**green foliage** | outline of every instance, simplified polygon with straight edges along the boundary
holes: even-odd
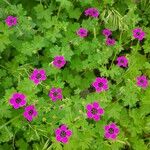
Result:
[[[56,0],[0,0],[0,150],[18,149],[21,150],[148,150],[150,147],[150,121],[149,117],[150,99],[150,87],[143,89],[136,85],[136,77],[143,74],[150,78],[150,31],[149,27],[150,23],[150,0]],[[35,104],[38,111],[38,116],[32,122],[28,122],[22,115],[23,109],[14,110],[9,104],[9,99],[14,92],[21,92],[26,95],[28,104]],[[100,121],[96,122],[89,121],[86,116],[86,104],[98,101],[105,112]],[[67,144],[63,144],[56,141],[54,131],[60,124],[67,124],[73,133]],[[115,141],[104,139],[104,126],[111,122],[116,122],[120,129],[120,133]],[[92,92],[91,83],[95,80],[96,76],[107,77],[109,86],[109,90],[101,93]],[[47,79],[37,86],[28,79],[34,68],[41,68],[46,71]],[[48,92],[53,87],[60,87],[63,91],[63,100],[54,102],[48,97]],[[105,38],[102,34],[103,28],[110,28],[113,32],[113,36],[116,40],[116,45],[108,47],[105,43]],[[57,55],[63,55],[67,61],[67,65],[63,69],[59,70],[52,65],[53,58]],[[132,38],[132,30],[137,27],[142,28],[145,32],[146,36],[144,40],[140,42]],[[86,17],[84,14],[84,10],[93,6],[99,10],[100,14],[98,19]],[[121,68],[116,65],[116,58],[121,55],[126,55],[129,61],[128,68]],[[17,26],[9,27],[5,24],[5,18],[10,15],[16,16],[18,20]],[[76,35],[76,30],[82,27],[86,28],[89,31],[88,38],[81,38]],[[96,69],[98,73],[94,73]]]

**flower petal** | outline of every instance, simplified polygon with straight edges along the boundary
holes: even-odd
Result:
[[[71,130],[67,130],[66,132],[67,136],[71,136],[72,135],[72,131]]]
[[[87,104],[86,107],[87,110],[90,111],[91,111],[92,107],[93,108],[91,104]]]
[[[67,143],[68,142],[68,138],[66,137],[62,138],[61,140],[63,143]]]
[[[100,107],[99,106],[99,103],[97,102],[93,102],[93,106],[96,108]]]
[[[60,129],[63,130],[67,130],[67,126],[63,124],[64,125],[61,125]]]
[[[99,121],[100,120],[100,116],[98,115],[94,115],[93,118],[95,121]]]
[[[93,118],[93,114],[89,111],[88,113],[87,111],[87,117],[89,118]]]

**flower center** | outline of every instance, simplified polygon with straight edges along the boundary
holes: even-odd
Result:
[[[84,32],[85,31],[80,31],[80,35],[81,33],[83,36]]]
[[[114,129],[113,128],[109,128],[109,131],[107,131],[111,134],[115,133],[114,132]]]
[[[10,23],[14,23],[14,20],[12,19],[10,19]]]
[[[41,74],[39,72],[36,77],[38,79],[42,78],[41,77]]]
[[[96,14],[96,11],[94,10],[90,12],[92,13],[92,15]]]
[[[31,116],[32,115],[34,111],[32,110],[31,110],[27,113]]]
[[[101,82],[99,83],[98,84],[99,87],[103,87],[104,84]]]
[[[93,108],[92,107],[91,112],[93,115],[97,114],[98,110],[97,112],[97,109]]]
[[[15,100],[18,105],[21,101],[21,98],[18,98]]]
[[[111,40],[109,40],[109,44],[113,44],[113,41]]]
[[[60,64],[63,62],[60,60],[58,60],[57,63]]]
[[[140,34],[140,32],[137,32],[138,37]]]
[[[124,63],[124,60],[122,59],[121,58],[120,63]]]
[[[108,35],[109,33],[109,31],[106,31],[105,34]]]
[[[144,80],[142,79],[139,81],[142,83],[144,83]]]
[[[53,95],[54,96],[56,97],[58,94],[58,92],[54,92]]]
[[[66,132],[65,131],[61,131],[60,136],[62,137],[66,137]]]

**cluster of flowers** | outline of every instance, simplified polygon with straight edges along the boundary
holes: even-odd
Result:
[[[22,93],[14,93],[11,97],[9,101],[10,105],[11,105],[15,108],[13,109],[17,109],[24,106],[25,106],[27,107],[25,107],[24,112],[23,114],[25,118],[29,121],[32,121],[35,116],[36,118],[37,114],[38,114],[36,109],[34,105],[33,105],[26,106],[26,103],[27,103],[26,96]]]
[[[87,110],[87,117],[90,119],[94,119],[95,121],[99,121],[102,114],[104,114],[104,109],[100,107],[98,102],[94,102],[90,104],[87,104],[86,108]],[[119,133],[119,129],[115,123],[110,123],[112,124],[107,125],[104,127],[105,131],[105,138],[110,139],[116,139],[116,138]],[[107,85],[106,86],[105,84],[106,88],[108,88]]]
[[[26,96],[22,93],[14,93],[9,100],[10,105],[12,105],[15,109],[19,109],[20,107],[24,107],[24,111],[23,115],[28,121],[32,121],[34,117],[35,117],[39,114],[38,113],[34,105],[30,105],[26,106],[27,102],[27,100]],[[92,119],[95,121],[99,121],[102,114],[103,116],[104,112],[104,109],[100,107],[99,103],[98,102],[94,102],[86,105],[86,110],[87,110],[86,114],[88,119]],[[69,138],[72,134],[72,131],[68,129],[67,125],[63,124],[60,126],[55,131],[56,140],[60,142],[67,143]],[[34,83],[36,85],[40,84],[43,81],[47,79],[45,70],[41,69],[34,69],[31,75],[30,76],[30,81],[31,79]],[[105,133],[105,138],[110,139],[116,139],[116,138],[119,133],[119,129],[115,123],[110,123],[104,127]],[[109,89],[108,85],[108,81],[106,78],[102,77],[97,77],[93,83],[92,82],[92,86],[95,88],[96,92],[100,92],[105,91]],[[63,89],[59,88],[52,87],[48,94],[52,101],[62,100],[63,98],[62,90]],[[56,56],[53,61],[53,66],[54,66],[59,69],[60,69],[65,66],[66,62],[64,56]],[[109,37],[112,35],[112,31],[108,29],[103,29],[102,33],[106,38],[106,45],[110,45],[110,46],[115,44],[115,40]],[[148,85],[148,79],[143,74],[142,76],[138,76],[136,79],[136,83],[138,87],[139,86],[145,89]],[[88,8],[85,12],[85,16],[93,17],[94,18],[98,18],[99,14],[99,11],[95,8]],[[145,37],[145,33],[139,28],[137,28],[133,30],[133,36],[140,41]],[[128,60],[125,56],[121,56],[117,58],[117,65],[120,67],[127,67],[128,65]],[[6,23],[9,27],[14,26],[17,24],[17,18],[12,16],[8,16],[5,21]],[[75,32],[82,38],[86,37],[88,34],[88,30],[84,28],[81,28]]]
[[[67,125],[64,124],[62,125],[58,128],[55,130],[56,140],[63,143],[67,143],[68,141],[68,140],[72,134],[72,131],[69,129],[68,129]],[[104,134],[105,138],[110,139],[114,139],[112,140],[116,139],[116,138],[120,131],[118,127],[115,123],[111,123],[105,126],[104,127],[105,132]]]
[[[115,45],[116,42],[115,39],[109,37],[112,35],[112,31],[108,29],[104,29],[102,32],[102,33],[106,38],[106,45],[111,46]]]

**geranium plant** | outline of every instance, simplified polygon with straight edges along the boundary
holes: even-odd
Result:
[[[5,150],[13,149],[26,150],[146,150],[150,149],[150,90],[149,82],[150,74],[150,49],[149,45],[150,39],[150,14],[149,12],[150,4],[149,0],[129,0],[125,1],[115,0],[36,0],[29,1],[23,0],[1,0],[0,3],[0,149]]]

